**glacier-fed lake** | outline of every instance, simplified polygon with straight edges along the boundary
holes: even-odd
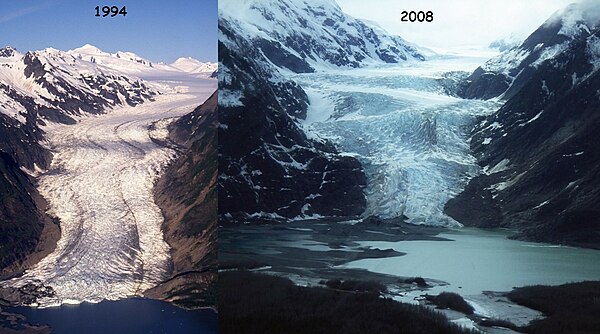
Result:
[[[361,268],[374,272],[402,276],[420,276],[445,281],[448,285],[434,287],[426,292],[433,295],[443,291],[449,291],[467,295],[479,294],[484,291],[509,291],[514,287],[540,284],[545,285],[556,285],[572,282],[590,280],[600,280],[600,250],[588,249],[507,239],[510,232],[505,230],[487,230],[475,228],[449,229],[438,236],[452,241],[436,241],[422,240],[393,242],[367,241],[359,243],[364,247],[384,249],[393,249],[407,255],[377,259],[365,259],[350,262],[338,267],[343,268]]]

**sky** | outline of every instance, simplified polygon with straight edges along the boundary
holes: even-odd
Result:
[[[485,48],[494,40],[512,35],[518,39],[523,40],[556,11],[578,0],[451,0],[372,0],[368,1],[360,0],[336,0],[343,11],[357,18],[370,20],[375,22],[390,33],[398,35],[411,42],[434,49],[447,50],[466,48]],[[433,22],[400,22],[401,14],[403,10],[410,11],[433,11]]]
[[[92,44],[107,52],[126,51],[133,52],[151,61],[170,63],[181,57],[192,57],[202,61],[217,62],[217,0],[174,0],[170,1],[152,0],[120,0],[102,1],[80,0],[0,0],[0,47],[11,45],[21,52],[43,49],[49,47],[65,51],[79,47],[85,44]],[[95,17],[95,6],[104,4],[121,6],[126,5],[127,15],[113,17]]]

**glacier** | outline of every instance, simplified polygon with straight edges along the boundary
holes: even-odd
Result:
[[[60,219],[61,236],[54,251],[19,277],[0,283],[3,287],[21,287],[27,284],[45,288],[50,287],[55,291],[55,295],[37,299],[37,306],[44,307],[85,302],[99,302],[105,299],[114,300],[138,295],[166,279],[171,267],[169,245],[164,241],[162,229],[163,216],[153,197],[153,186],[166,164],[177,155],[176,150],[160,143],[167,140],[167,125],[179,117],[190,112],[208,98],[217,89],[217,80],[160,66],[144,70],[138,68],[135,75],[147,81],[162,93],[152,100],[136,106],[117,106],[103,114],[75,116],[76,124],[68,125],[49,122],[42,128],[46,133],[46,144],[53,153],[53,161],[49,168],[38,176],[39,191],[48,202],[50,214]]]
[[[367,68],[336,70],[325,69],[315,73],[294,75],[294,79],[299,83],[309,96],[310,106],[305,120],[299,120],[307,135],[315,139],[321,138],[334,142],[343,153],[356,157],[363,164],[368,181],[366,192],[367,208],[365,215],[376,215],[386,218],[391,218],[405,215],[410,223],[444,226],[459,226],[460,224],[443,213],[445,203],[464,188],[469,179],[482,172],[469,148],[469,131],[478,116],[487,115],[496,110],[501,104],[498,100],[470,100],[449,96],[441,83],[443,74],[452,71],[471,71],[484,61],[480,56],[438,55],[425,62],[407,62],[399,65],[371,66]]]

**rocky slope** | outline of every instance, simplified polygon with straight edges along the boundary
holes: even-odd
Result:
[[[171,253],[173,264],[172,279],[145,293],[149,296],[170,301],[185,307],[196,307],[214,304],[214,288],[217,264],[216,252],[217,228],[217,192],[216,188],[217,172],[217,93],[215,92],[206,102],[191,113],[184,116],[170,126],[170,139],[182,147],[183,151],[180,157],[171,163],[156,185],[155,190],[156,202],[161,208],[165,217],[164,228],[166,240],[172,248]]]
[[[46,203],[35,189],[34,180],[20,169],[18,164],[11,155],[0,151],[0,245],[0,279],[8,277],[12,274],[18,274],[21,270],[37,261],[52,251],[60,235],[58,224],[44,213]]]
[[[500,226],[518,228],[520,237],[533,240],[600,248],[600,191],[598,185],[600,174],[600,147],[595,133],[600,125],[600,29],[600,6],[588,4],[571,5],[551,17],[519,46],[491,60],[475,71],[463,85],[461,95],[473,98],[499,97],[507,100],[501,109],[480,122],[473,131],[471,147],[483,169],[483,174],[473,179],[462,193],[446,205],[445,212],[463,224],[490,227]]]
[[[332,146],[308,139],[293,119],[305,116],[308,101],[305,92],[294,82],[281,79],[256,50],[252,49],[247,41],[238,38],[222,21],[220,25],[221,36],[219,44],[220,64],[219,165],[219,213],[226,219],[281,219],[315,215],[330,216],[339,216],[360,214],[366,205],[362,189],[365,184],[364,174],[358,161],[352,158],[340,156]],[[237,95],[241,96],[235,101]]]

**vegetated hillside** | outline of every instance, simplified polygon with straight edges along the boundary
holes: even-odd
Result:
[[[524,306],[541,311],[545,314],[546,318],[532,321],[529,325],[521,329],[526,333],[545,334],[572,333],[591,334],[598,333],[600,326],[600,302],[600,281],[586,282],[571,283],[558,286],[530,286],[517,288],[508,293],[508,297],[513,301]]]
[[[146,294],[152,297],[171,301],[178,305],[191,308],[214,305],[214,293],[217,265],[217,191],[216,186],[218,158],[217,149],[217,129],[218,125],[217,108],[217,93],[215,92],[206,102],[191,113],[182,117],[170,126],[170,139],[184,148],[181,156],[171,163],[157,183],[155,190],[155,197],[165,216],[164,231],[166,240],[172,248],[173,271],[171,279],[156,288],[150,290]]]
[[[598,12],[599,5],[572,4],[554,15],[519,46],[490,61],[475,71],[463,86],[462,94],[467,97],[486,98],[497,96],[506,99],[505,104],[495,113],[481,120],[473,131],[471,147],[483,169],[483,174],[473,179],[462,193],[447,203],[445,212],[463,224],[490,227],[500,226],[518,228],[520,237],[532,240],[600,248],[600,146],[597,137],[597,130],[600,126],[600,18],[589,14]]]
[[[377,293],[356,293],[316,287],[300,287],[295,285],[288,279],[245,272],[221,272],[218,285],[219,333],[338,333],[342,334],[357,333],[377,333],[430,334],[475,333],[475,332],[450,323],[445,316],[426,307],[399,303],[390,299],[380,298]]]

